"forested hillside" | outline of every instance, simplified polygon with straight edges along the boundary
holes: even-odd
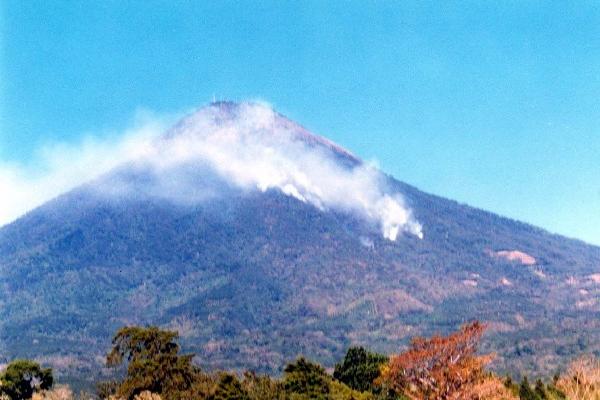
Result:
[[[394,241],[383,236],[379,226],[349,210],[315,206],[275,187],[262,190],[240,189],[204,165],[186,164],[186,188],[194,187],[195,201],[175,201],[172,196],[156,195],[155,176],[139,165],[127,165],[49,202],[0,230],[0,363],[17,358],[34,358],[52,366],[61,379],[94,381],[102,374],[103,356],[113,332],[125,325],[153,324],[180,332],[183,351],[196,353],[203,369],[246,369],[280,375],[286,363],[301,354],[331,368],[351,345],[362,345],[384,354],[407,345],[411,336],[450,332],[474,318],[489,324],[483,350],[500,354],[490,367],[500,373],[550,376],[580,353],[600,354],[600,248],[423,192],[387,176],[380,175],[389,193],[398,193],[422,227],[423,239],[404,231]],[[361,161],[277,114],[277,124],[296,134],[295,140],[325,151],[341,168],[352,169]],[[235,117],[236,105],[213,104],[224,122]],[[129,190],[116,194],[107,189],[120,187],[125,181]],[[194,122],[194,115],[181,123],[186,126]],[[179,135],[177,126],[165,139]],[[218,196],[204,196],[218,187]]]

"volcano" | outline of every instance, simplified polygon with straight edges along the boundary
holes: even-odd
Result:
[[[483,347],[499,354],[492,367],[501,372],[523,371],[532,375],[553,373],[579,353],[600,353],[600,248],[421,191],[381,172],[331,141],[314,134],[263,104],[218,102],[189,115],[118,168],[39,207],[0,230],[0,363],[19,357],[35,358],[54,367],[62,381],[97,380],[113,333],[123,325],[155,324],[178,331],[184,350],[196,353],[196,362],[204,368],[248,369],[275,374],[300,353],[331,367],[351,344],[360,344],[382,352],[398,352],[413,336],[452,331],[463,323],[476,319],[489,323]]]

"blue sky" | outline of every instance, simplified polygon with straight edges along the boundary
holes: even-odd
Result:
[[[33,168],[39,148],[55,142],[76,142],[90,132],[100,136],[127,128],[140,108],[163,114],[179,113],[217,98],[238,100],[261,99],[273,104],[281,112],[346,147],[363,158],[377,160],[384,171],[427,191],[538,225],[548,230],[600,244],[600,4],[592,2],[412,2],[140,1],[31,1],[5,0],[0,3],[0,164]]]

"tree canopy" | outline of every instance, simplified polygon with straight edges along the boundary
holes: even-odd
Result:
[[[374,380],[380,376],[380,369],[388,360],[387,356],[371,352],[362,347],[350,347],[347,352],[343,361],[335,366],[333,377],[353,389],[360,391],[372,391],[374,388]]]
[[[491,360],[491,356],[477,356],[476,352],[479,341],[486,327],[477,321],[463,326],[460,330],[447,336],[436,335],[429,339],[421,338],[414,338],[408,351],[391,357],[389,363],[383,369],[380,383],[398,393],[402,393],[412,399],[438,399],[467,398],[464,394],[470,391],[485,380],[484,366]]]
[[[9,364],[4,372],[0,376],[0,392],[6,395],[13,400],[30,399],[35,391],[49,389],[53,384],[53,377],[51,368],[41,368],[39,364],[33,361],[27,360],[15,360]]]
[[[178,393],[189,389],[193,383],[196,369],[192,364],[193,354],[179,355],[180,346],[174,341],[179,335],[175,332],[162,330],[154,326],[149,327],[125,327],[119,330],[112,340],[113,347],[107,357],[107,365],[112,367],[127,363],[127,374],[124,380],[118,385],[117,394],[127,399],[132,399],[135,395],[147,390],[151,392],[161,394],[165,399],[176,398],[172,393]]]

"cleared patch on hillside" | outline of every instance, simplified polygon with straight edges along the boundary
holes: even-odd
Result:
[[[517,262],[523,265],[536,265],[536,259],[532,256],[524,252],[517,250],[502,250],[500,251],[496,251],[495,254],[496,257],[503,258],[509,261],[513,262]]]

